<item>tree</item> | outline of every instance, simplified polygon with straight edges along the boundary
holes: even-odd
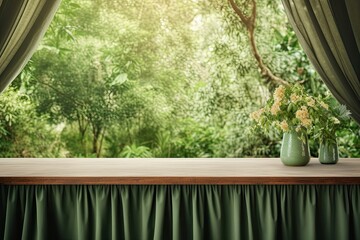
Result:
[[[255,34],[254,35],[256,23],[256,16],[257,10],[256,12],[257,7],[256,0],[252,0],[251,3],[251,14],[250,16],[246,16],[242,9],[240,9],[234,1],[235,0],[229,0],[229,2],[231,6],[239,17],[241,23],[244,25],[248,32],[249,36],[250,45],[254,56],[256,60],[261,71],[262,76],[269,82],[271,82],[271,81],[275,84],[279,84],[288,85],[288,82],[283,79],[278,77],[274,75],[270,69],[265,65],[256,45]]]
[[[58,136],[61,131],[61,146],[67,148],[66,156],[91,157],[134,157],[138,156],[175,157],[221,157],[278,156],[280,138],[274,133],[269,137],[252,130],[248,114],[263,104],[275,86],[284,82],[304,84],[307,93],[324,94],[326,90],[298,43],[279,1],[264,1],[224,0],[146,1],[118,0],[111,1],[93,0],[63,0],[59,9],[39,49],[13,85],[13,89],[25,94],[27,98],[11,98],[19,106],[29,102],[29,110],[17,112],[14,116],[25,116],[23,112],[34,111],[28,115],[40,121],[41,134],[49,132],[48,146],[52,146],[59,141]],[[13,133],[9,131],[4,136],[12,143],[20,138],[11,136],[24,136],[28,133],[20,127]],[[340,142],[349,141],[358,144],[352,133],[348,139],[342,131]],[[27,144],[23,144],[32,155],[42,155]],[[29,137],[29,142],[42,138],[33,131],[28,131],[35,135]],[[356,155],[359,151],[350,146],[347,154]],[[4,116],[2,123],[5,129],[10,129]],[[44,154],[57,154],[54,149],[50,148]],[[8,150],[9,156],[20,151]],[[0,141],[2,147],[8,142]],[[5,115],[13,111],[7,109]],[[33,127],[24,122],[24,126]],[[355,133],[357,128],[351,125]],[[316,142],[311,147],[316,149]]]

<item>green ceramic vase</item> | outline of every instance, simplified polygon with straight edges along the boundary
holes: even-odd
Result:
[[[333,140],[323,140],[320,145],[319,152],[319,159],[320,163],[325,164],[335,164],[338,162],[339,158],[338,151],[338,147],[336,139],[331,139]]]
[[[280,158],[283,164],[289,166],[303,166],[307,165],[310,160],[310,153],[308,144],[308,140],[306,134],[304,134],[304,142],[301,138],[301,134],[295,131],[291,131],[289,132],[285,132],[283,135],[282,145],[281,147]]]

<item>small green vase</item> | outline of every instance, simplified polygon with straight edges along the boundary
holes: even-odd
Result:
[[[321,142],[319,150],[319,159],[320,163],[325,164],[335,164],[338,162],[339,158],[338,151],[338,147],[336,139],[330,139],[332,140],[325,139]]]
[[[295,131],[291,131],[289,132],[285,132],[283,135],[282,145],[281,147],[280,158],[283,164],[289,166],[303,166],[307,165],[310,160],[310,153],[308,144],[308,140],[306,134],[304,134],[304,142],[301,138],[301,133],[299,133]]]

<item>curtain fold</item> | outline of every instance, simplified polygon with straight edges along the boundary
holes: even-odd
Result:
[[[1,0],[0,3],[0,92],[2,92],[13,79],[18,75],[30,58],[36,49],[37,45],[43,36],[51,21],[59,5],[61,0]]]
[[[211,185],[158,186],[154,185],[131,186],[121,185],[67,185],[7,186],[3,184],[0,188],[0,239],[6,239],[119,239],[175,239],[202,239],[206,240],[231,239],[272,239],[276,240],[287,239],[302,239],[306,240],[319,239],[360,239],[360,186],[354,185],[229,185],[225,186]]]
[[[302,47],[324,82],[337,100],[348,107],[352,113],[352,117],[360,124],[360,22],[360,17],[359,13],[360,5],[360,1],[356,0],[282,0],[287,15],[290,23],[292,25]]]

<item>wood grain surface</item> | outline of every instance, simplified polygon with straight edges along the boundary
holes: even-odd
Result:
[[[321,165],[317,159],[312,159],[308,165],[303,167],[294,167],[284,166],[279,159],[275,158],[161,158],[142,159],[86,158],[58,158],[54,159],[40,158],[8,158],[0,160],[0,184],[19,184],[23,185],[34,184],[151,184],[247,184],[360,184],[360,159],[350,158],[342,159],[335,165]]]

